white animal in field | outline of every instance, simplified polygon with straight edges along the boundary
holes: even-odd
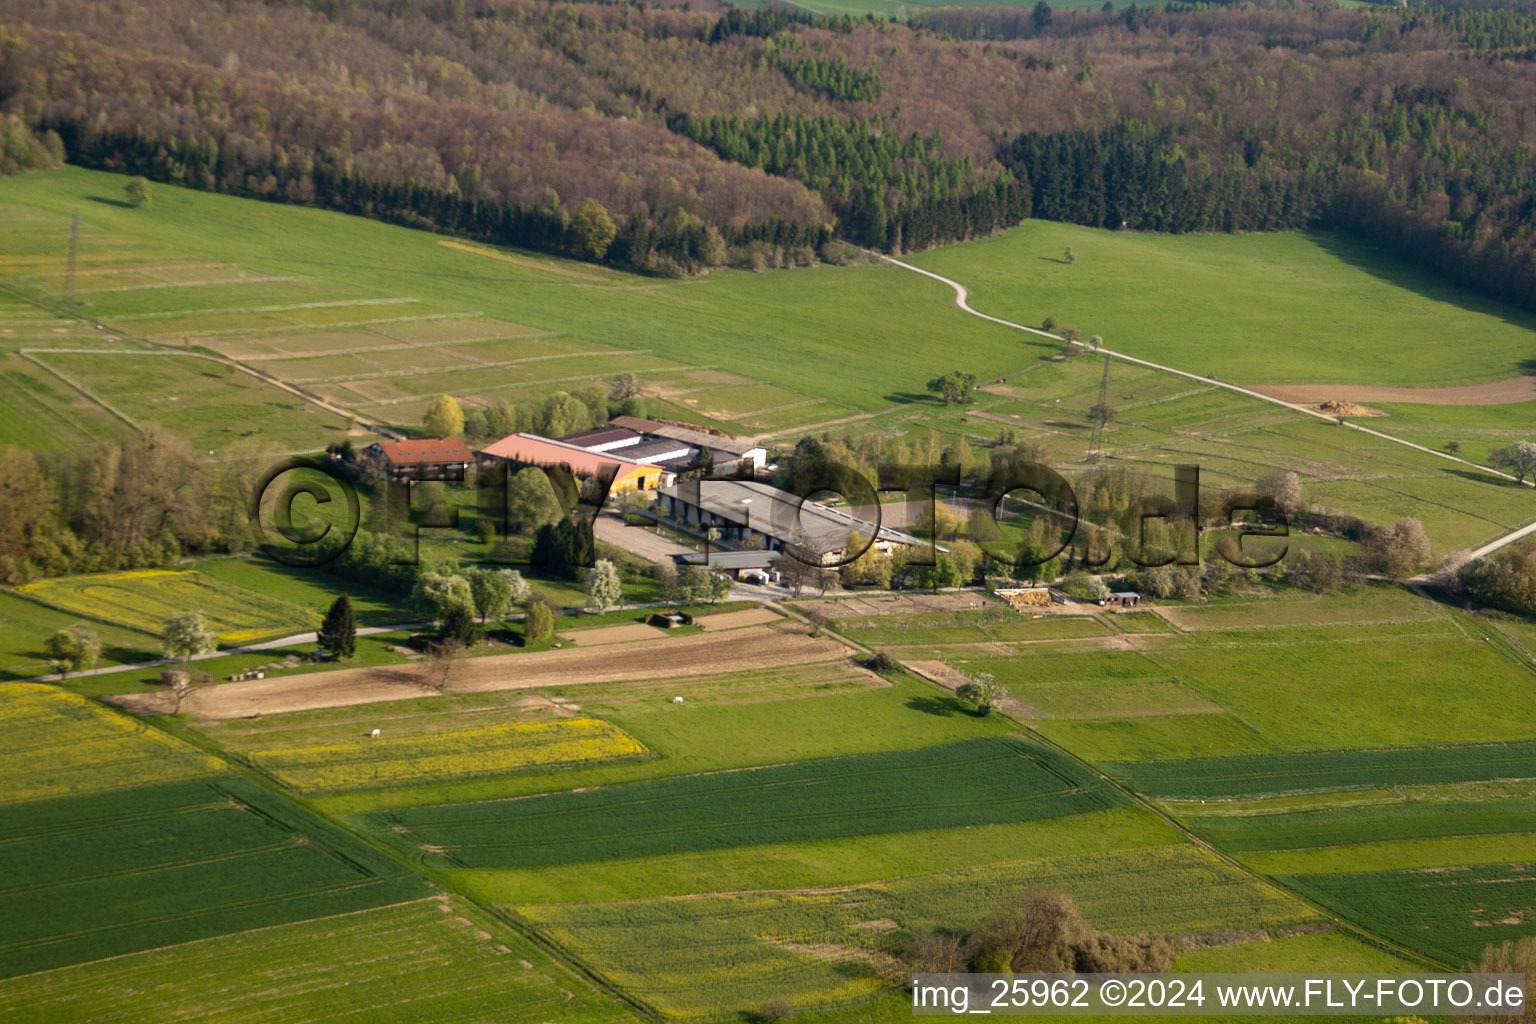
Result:
[[[684,698],[681,696],[676,696],[672,699],[672,703],[676,704],[680,704],[684,702]]]
[[[370,738],[375,739],[379,738],[381,734],[381,730],[375,727],[370,734]]]

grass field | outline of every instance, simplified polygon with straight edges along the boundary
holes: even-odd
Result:
[[[1104,336],[1107,347],[1195,372],[1244,383],[1372,383],[1409,386],[1442,386],[1500,379],[1521,374],[1536,317],[1460,292],[1378,250],[1333,234],[1145,235],[1034,221],[998,236],[914,256],[912,263],[967,283],[976,309],[1024,323],[1037,324],[1046,316]],[[1444,340],[1451,337],[1470,339],[1452,358]],[[1076,254],[1072,266],[1059,258],[1067,246]]]
[[[1536,777],[1536,742],[1451,747],[1323,751],[1301,754],[1237,758],[1206,758],[1184,761],[1112,763],[1101,767],[1133,784],[1138,790],[1155,796],[1191,799],[1221,799],[1314,791]]]
[[[184,941],[402,901],[426,894],[426,884],[393,861],[278,796],[239,779],[149,787],[87,797],[62,797],[0,811],[6,876],[27,880],[0,893],[0,911],[10,923],[0,954],[0,974],[10,976]]]
[[[45,579],[21,586],[18,593],[61,610],[158,635],[168,620],[193,609],[203,611],[222,644],[231,645],[314,630],[320,623],[319,613],[206,576],[194,570],[140,570]]]
[[[1355,623],[1347,612],[1338,626],[1298,624],[1276,628],[1249,626],[1265,608],[1320,610],[1304,602],[1259,602],[1249,610],[1220,607],[1169,610],[1174,621],[1209,616],[1222,624],[1245,623],[1231,630],[1205,629],[1185,636],[1143,636],[1137,650],[1104,650],[1093,644],[1033,646],[1006,657],[967,654],[965,648],[950,649],[945,659],[964,673],[990,672],[1021,701],[1038,712],[1040,731],[1092,761],[1154,762],[1357,746],[1379,748],[1529,740],[1536,732],[1530,725],[1536,706],[1532,667],[1473,636],[1421,598],[1421,611],[1390,598],[1382,609],[1366,594]],[[1458,666],[1454,676],[1443,671],[1448,663]]]
[[[67,1024],[87,1020],[139,1024],[215,1019],[232,1024],[255,1024],[277,1020],[420,1024],[424,1005],[438,1024],[479,1024],[491,1018],[503,1024],[539,1024],[556,1019],[580,1024],[618,1024],[636,1019],[624,1007],[552,964],[547,954],[465,904],[440,897],[305,922],[258,929],[0,981],[0,1017],[46,1024]]]
[[[759,845],[531,868],[450,869],[444,876],[457,888],[493,904],[566,903],[687,895],[696,893],[794,889],[865,884],[893,878],[948,870],[958,863],[1004,863],[1026,854],[1033,858],[1081,856],[1177,843],[1180,833],[1153,815],[1133,805],[1030,821]]]
[[[748,771],[678,777],[516,801],[417,808],[385,814],[375,822],[378,834],[455,866],[476,867],[560,865],[654,854],[691,852],[775,842],[791,842],[1049,818],[1116,806],[1125,799],[1047,748],[1020,738],[1004,737],[910,751],[825,759]]]
[[[652,759],[562,770],[557,776],[508,775],[314,798],[317,804],[337,814],[353,814],[390,808],[507,798],[562,790],[847,755],[906,750],[1008,733],[1010,725],[998,718],[975,718],[959,701],[936,693],[932,687],[905,675],[890,683],[852,666],[812,667],[729,674],[685,681],[686,703],[671,703],[681,687],[671,680],[545,688],[535,693],[545,711],[505,710],[496,713],[527,719],[548,716],[546,700],[579,707],[582,713],[612,722],[658,756]],[[374,726],[396,729],[391,710],[372,708],[265,717],[260,723],[224,723],[204,730],[239,748],[260,746],[262,734],[325,735]],[[520,704],[521,695],[512,690],[502,695],[463,695],[398,703],[407,722],[422,713],[441,723],[472,724],[488,713],[484,698]]]
[[[339,437],[334,419],[284,392],[266,399],[240,382],[248,375],[184,355],[198,346],[304,386],[361,416],[414,427],[431,396],[449,391],[472,407],[504,399],[523,404],[630,369],[652,385],[660,409],[740,433],[771,432],[788,441],[811,427],[990,440],[1004,423],[1039,432],[1064,466],[1083,457],[1099,371],[1092,361],[1049,362],[1053,347],[956,311],[944,286],[882,263],[761,275],[726,270],[686,282],[643,279],[588,265],[470,245],[355,218],[161,187],[152,206],[134,210],[81,200],[119,186],[114,177],[70,168],[8,180],[0,207],[31,225],[25,237],[0,247],[0,276],[25,295],[56,297],[57,267],[38,258],[61,250],[71,212],[84,213],[82,273],[116,274],[114,289],[84,292],[82,312],[139,337],[173,356],[48,354],[44,358],[137,422],[167,422],[212,448],[251,429],[295,447],[316,449]],[[1080,322],[1118,344],[1205,373],[1212,358],[1281,369],[1325,354],[1362,380],[1386,368],[1446,382],[1472,367],[1492,378],[1519,355],[1531,322],[1452,291],[1428,292],[1421,280],[1331,238],[1297,235],[1156,237],[1031,223],[1003,235],[918,256],[962,277],[984,305],[995,288],[1020,288],[1066,322],[1074,293],[1105,322]],[[1248,481],[1273,466],[1293,468],[1312,485],[1315,500],[1383,521],[1414,514],[1425,521],[1439,554],[1482,542],[1529,517],[1522,496],[1439,460],[1186,380],[1117,364],[1111,378],[1118,415],[1106,439],[1119,458],[1150,467],[1197,461],[1209,487]],[[971,406],[946,407],[923,394],[923,383],[958,350],[980,380],[1008,379]],[[1390,361],[1365,342],[1344,344],[1367,324],[1395,341]],[[1201,303],[1163,302],[1172,313],[1148,316],[1148,303],[1188,287]],[[1439,338],[1450,335],[1479,339],[1450,366]],[[1065,240],[1092,257],[1067,268],[1052,261]],[[44,416],[28,430],[52,435]],[[591,302],[593,284],[606,288],[601,304]]]
[[[54,609],[7,591],[0,591],[0,680],[28,678],[51,673],[44,642],[54,633],[82,621],[80,616]],[[150,660],[161,656],[158,638],[144,632],[90,621],[89,625],[103,641],[101,660],[104,665]]]
[[[1222,928],[1277,928],[1313,920],[1312,911],[1280,891],[1253,881],[1194,846],[1181,845],[962,868],[863,886],[819,891],[771,892],[517,908],[520,914],[633,994],[682,1021],[729,1018],[773,998],[787,998],[806,1011],[868,1001],[883,989],[876,973],[903,934],[930,927],[967,931],[987,912],[1036,884],[1073,894],[1093,926],[1117,932],[1153,931],[1200,934]]]
[[[1518,939],[1530,933],[1525,921],[1536,901],[1536,877],[1527,863],[1355,874],[1334,874],[1287,877],[1282,880],[1314,900],[1447,964],[1460,965],[1475,960],[1486,944]]]

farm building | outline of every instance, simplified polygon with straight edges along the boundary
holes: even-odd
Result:
[[[1115,592],[1099,603],[1102,605],[1113,607],[1134,607],[1139,605],[1140,597],[1139,592]]]
[[[754,474],[763,468],[766,460],[766,449],[747,441],[739,441],[725,436],[666,422],[622,415],[613,418],[612,427],[628,429],[642,434],[678,441],[697,449],[707,448],[713,451],[715,471],[728,474],[734,472],[742,465],[750,465]]]
[[[645,440],[645,435],[637,431],[624,427],[607,426],[583,431],[558,438],[561,442],[581,447],[593,452],[605,452],[635,445]]]
[[[578,478],[587,478],[613,467],[617,471],[609,492],[615,494],[652,489],[663,483],[665,472],[661,467],[602,452],[597,452],[572,444],[528,434],[518,433],[501,439],[481,451],[481,457],[487,460],[499,460],[521,465],[548,467],[565,466]]]
[[[740,480],[706,480],[666,487],[659,492],[658,503],[663,513],[695,527],[719,529],[719,538],[726,544],[772,552],[792,544],[820,554],[824,562],[837,562],[851,533],[874,538],[875,548],[885,552],[898,545],[924,545],[928,542],[906,533],[880,526],[837,509],[818,504],[760,482]]]
[[[402,441],[378,441],[364,449],[362,461],[367,472],[381,479],[400,480],[440,480],[452,477],[462,478],[463,473],[474,461],[474,456],[461,438],[428,438]]]
[[[778,552],[769,550],[755,549],[733,551],[712,549],[704,552],[692,552],[675,556],[677,563],[684,565],[703,565],[716,572],[724,573],[739,581],[749,575],[766,573]]]

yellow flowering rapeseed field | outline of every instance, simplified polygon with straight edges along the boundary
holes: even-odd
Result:
[[[18,592],[59,609],[158,634],[169,619],[191,610],[202,610],[223,644],[231,645],[314,630],[320,622],[319,613],[286,602],[274,600],[192,570],[135,570],[39,580],[17,588]]]
[[[150,784],[184,781],[223,772],[225,766],[140,721],[107,710],[78,695],[40,684],[11,683],[0,686],[0,805],[112,791]]]
[[[338,744],[256,750],[247,755],[251,762],[275,775],[287,785],[303,791],[338,790],[405,785],[538,769],[555,769],[646,755],[647,747],[617,727],[598,719],[576,718],[542,722],[518,722],[443,731],[389,735]]]

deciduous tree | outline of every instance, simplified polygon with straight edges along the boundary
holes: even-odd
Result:
[[[161,632],[162,647],[168,657],[182,660],[184,665],[197,655],[213,652],[217,645],[217,636],[211,628],[203,612],[198,609],[175,617],[168,621]]]
[[[444,394],[434,399],[430,404],[423,418],[423,428],[431,437],[458,437],[463,435],[465,426],[464,414],[458,402],[452,396]]]
[[[593,566],[586,571],[584,587],[586,595],[586,607],[588,611],[602,613],[622,603],[622,582],[618,568],[611,560],[599,558]]]

